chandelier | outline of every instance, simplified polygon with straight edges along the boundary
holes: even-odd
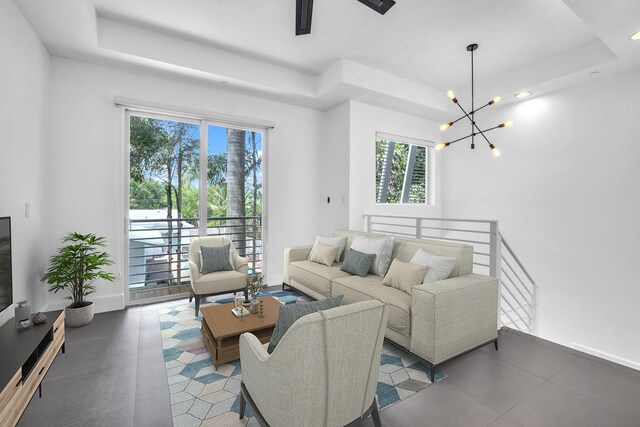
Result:
[[[513,121],[507,121],[496,126],[487,129],[481,130],[475,120],[475,114],[482,109],[488,106],[498,103],[501,99],[499,96],[492,99],[477,109],[475,108],[474,89],[474,63],[473,59],[474,51],[478,49],[478,44],[471,44],[465,49],[471,53],[471,111],[467,112],[460,104],[454,92],[450,89],[447,93],[448,97],[460,108],[463,113],[461,117],[453,121],[443,124],[440,128],[441,131],[445,131],[459,121],[467,117],[471,124],[471,133],[466,136],[451,141],[439,143],[435,146],[436,150],[441,150],[452,144],[466,139],[471,137],[471,149],[475,149],[475,138],[478,134],[487,142],[494,156],[498,157],[502,154],[495,145],[490,142],[485,133],[496,129],[509,127],[513,125]]]

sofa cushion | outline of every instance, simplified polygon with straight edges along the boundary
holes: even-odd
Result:
[[[405,263],[395,258],[383,280],[382,284],[386,286],[390,286],[411,295],[412,291],[412,287],[422,284],[423,279],[428,268],[426,265],[422,265],[407,263]]]
[[[293,262],[289,266],[289,278],[327,297],[331,296],[331,283],[334,279],[342,277],[349,276],[349,274],[340,270],[341,263],[330,267],[306,260]]]
[[[421,247],[411,259],[410,263],[427,266],[429,267],[425,274],[422,283],[431,283],[431,282],[443,280],[449,277],[456,263],[456,259],[452,257],[447,257],[435,255]]]
[[[192,283],[195,293],[200,295],[217,293],[227,291],[237,290],[246,287],[246,275],[237,271],[219,271],[214,273],[204,274],[193,283]]]
[[[233,265],[231,262],[230,253],[230,244],[229,244],[218,247],[211,247],[201,246],[200,251],[200,262],[201,266],[200,273],[205,274],[221,271],[230,271],[234,270]]]
[[[469,245],[431,240],[422,239],[402,238],[396,237],[391,258],[397,258],[404,262],[409,262],[413,256],[421,247],[436,255],[456,258],[456,264],[453,270],[449,276],[451,278],[473,273],[473,247]],[[334,230],[330,233],[332,237],[347,237],[347,249],[350,247],[354,239],[357,234],[373,236],[386,236],[381,234],[365,233],[347,230]]]
[[[316,244],[323,244],[331,246],[338,246],[338,251],[335,258],[335,263],[339,263],[343,253],[346,245],[347,239],[346,237],[340,237],[336,238],[328,237],[317,236],[316,240],[313,246],[310,254],[308,259],[311,260],[312,256],[313,256],[316,249]]]
[[[373,262],[376,254],[368,254],[362,253],[354,249],[349,249],[349,250],[341,267],[341,270],[348,273],[362,277],[366,277]]]
[[[268,353],[272,353],[281,339],[292,325],[300,318],[312,313],[338,307],[341,305],[343,298],[341,295],[336,297],[322,300],[297,304],[286,305],[280,308],[279,315],[269,345],[267,349]]]
[[[321,264],[331,267],[336,261],[335,259],[337,254],[340,249],[340,246],[333,246],[320,243],[316,243],[314,246],[310,256],[310,261]]]
[[[366,254],[375,254],[375,258],[370,268],[370,273],[383,277],[386,273],[391,262],[392,257],[391,257],[394,245],[394,237],[388,236],[375,237],[364,234],[357,234],[351,244],[351,249],[353,249]]]
[[[382,285],[383,278],[375,275],[369,275],[363,278],[358,276],[350,276],[335,279],[332,285],[332,295],[344,295],[343,304],[349,304],[372,299],[376,299],[384,303],[388,303],[390,308],[389,313],[388,327],[405,336],[409,336],[411,332],[411,317],[410,313],[411,307],[411,296],[403,291],[390,287]]]

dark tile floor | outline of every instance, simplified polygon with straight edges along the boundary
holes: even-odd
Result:
[[[509,330],[500,332],[500,351],[496,352],[491,344],[443,365],[447,378],[388,408],[381,412],[383,426],[601,426],[640,426],[640,372],[533,337]],[[171,408],[162,352],[162,343],[156,304],[97,315],[90,325],[77,329],[67,329],[67,352],[57,357],[43,384],[43,398],[34,397],[20,421],[20,426],[171,426]],[[373,426],[369,418],[363,425]]]

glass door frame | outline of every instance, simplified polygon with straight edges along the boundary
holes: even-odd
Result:
[[[219,119],[193,116],[189,114],[174,114],[170,112],[159,112],[154,109],[146,110],[137,108],[133,109],[123,106],[123,187],[123,221],[124,227],[122,266],[118,275],[122,278],[125,307],[148,304],[185,298],[186,294],[176,294],[130,301],[129,278],[129,222],[130,192],[130,134],[131,116],[173,121],[199,125],[200,129],[199,211],[198,236],[207,236],[208,212],[208,182],[207,178],[208,156],[208,132],[209,126],[216,126],[260,133],[262,134],[262,155],[261,159],[262,185],[261,242],[262,257],[261,261],[262,275],[267,278],[267,265],[264,250],[267,244],[268,234],[267,236],[268,225],[267,215],[268,209],[268,151],[269,127],[260,127],[227,122]]]

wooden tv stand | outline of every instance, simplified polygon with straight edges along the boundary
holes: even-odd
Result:
[[[64,312],[59,310],[44,313],[47,317],[47,323],[37,326],[33,325],[28,329],[20,331],[16,330],[14,318],[7,321],[0,329],[0,427],[12,427],[16,425],[35,392],[39,389],[41,397],[41,383],[53,361],[61,348],[64,353],[65,334]]]

